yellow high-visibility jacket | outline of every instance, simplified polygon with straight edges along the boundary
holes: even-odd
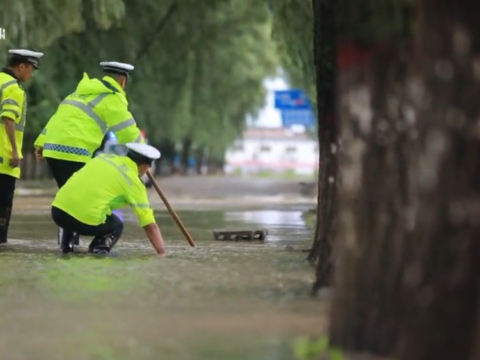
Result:
[[[124,144],[131,142],[143,143],[144,141],[136,122],[129,110],[125,92],[113,78],[106,76],[101,79],[90,79],[86,73],[79,83],[75,92],[65,98],[38,137],[33,145],[43,147],[43,157],[87,163],[91,159],[94,151],[98,149],[107,131],[114,132],[119,143]]]
[[[90,225],[98,225],[104,223],[107,217],[112,211],[126,206],[130,206],[141,227],[155,223],[154,215],[149,202],[146,188],[139,177],[137,165],[129,157],[110,154],[102,154],[90,161],[80,170],[72,175],[65,185],[58,191],[51,205],[64,211],[82,223]]]
[[[0,72],[0,122],[2,118],[7,118],[15,121],[15,137],[18,154],[20,158],[23,158],[22,154],[23,138],[26,120],[26,93],[13,76],[5,72]],[[16,178],[20,178],[20,167],[12,168],[9,164],[11,157],[12,150],[11,143],[9,139],[3,123],[0,126],[0,173],[12,176]]]

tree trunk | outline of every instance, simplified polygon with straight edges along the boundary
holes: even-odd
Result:
[[[400,303],[399,296],[403,254],[403,243],[411,231],[406,214],[411,203],[411,193],[407,167],[415,151],[408,122],[404,112],[408,105],[405,80],[408,76],[405,58],[406,49],[402,46],[383,46],[372,47],[369,61],[364,65],[360,63],[342,71],[339,77],[341,102],[340,114],[343,126],[342,139],[342,174],[338,236],[335,241],[341,250],[335,295],[333,300],[330,333],[332,344],[353,351],[366,351],[382,355],[390,354],[394,349],[398,327]]]
[[[416,249],[405,273],[404,292],[406,306],[397,356],[398,360],[447,360],[478,359],[480,354],[475,354],[475,328],[478,324],[480,281],[480,105],[479,97],[480,91],[480,23],[478,19],[480,4],[477,0],[467,0],[460,2],[452,0],[419,0],[421,61],[419,65],[424,83],[424,97],[418,112],[420,148],[416,172],[419,191],[415,245]]]
[[[457,2],[450,0],[418,0],[420,17],[419,54],[395,40],[391,46],[377,46],[372,49],[368,67],[356,66],[342,72],[338,78],[342,127],[342,163],[339,222],[335,244],[341,248],[336,277],[337,286],[332,303],[330,337],[332,345],[355,351],[365,351],[382,355],[394,355],[397,360],[448,360],[477,359],[474,349],[480,290],[480,150],[480,69],[480,24],[477,19],[480,3],[476,0]],[[413,71],[406,71],[410,60]]]
[[[181,159],[181,174],[186,175],[187,175],[188,170],[189,158],[191,154],[192,142],[189,137],[185,137],[182,142]]]
[[[307,259],[316,266],[316,280],[312,289],[313,293],[332,284],[334,263],[333,254],[333,240],[335,232],[335,223],[337,208],[337,200],[338,146],[337,139],[338,125],[334,116],[335,108],[335,81],[334,77],[335,51],[335,13],[334,0],[312,0],[314,15],[314,57],[316,72],[317,104],[318,110],[319,167],[317,216],[313,247]]]
[[[467,360],[476,360],[480,359],[480,301],[477,301],[477,308],[476,313],[477,311],[476,320],[476,329],[473,342],[474,343],[470,358]]]

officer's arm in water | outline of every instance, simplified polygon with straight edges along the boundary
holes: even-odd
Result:
[[[166,252],[164,247],[163,240],[161,233],[156,223],[152,223],[143,227],[148,238],[152,245],[155,249],[159,255],[166,255]]]
[[[149,202],[147,192],[145,187],[139,178],[139,181],[132,185],[129,189],[129,193],[126,198],[138,220],[139,225],[143,228],[150,242],[160,256],[166,254],[162,235],[155,221],[154,215]],[[139,171],[140,175],[144,175],[148,169],[148,165],[139,165]],[[144,167],[146,169],[140,169]]]

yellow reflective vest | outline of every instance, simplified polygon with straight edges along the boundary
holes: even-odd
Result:
[[[91,78],[85,73],[83,78],[79,83],[75,92],[65,98],[38,137],[33,145],[43,147],[43,157],[87,163],[92,158],[94,151],[98,149],[107,131],[114,132],[119,143],[124,144],[131,142],[144,142],[135,120],[129,110],[125,92],[113,78],[106,76],[101,79]]]
[[[81,222],[92,226],[103,224],[112,211],[129,205],[138,220],[138,224],[143,227],[156,222],[150,205],[146,188],[139,177],[137,165],[129,157],[110,154],[101,154],[90,161],[80,170],[73,174],[67,182],[57,193],[51,205],[62,210]]]
[[[3,124],[0,124],[0,173],[12,176],[16,178],[20,178],[20,167],[12,168],[9,164],[11,157],[12,147],[3,123],[1,119],[6,118],[13,120],[15,123],[15,137],[17,149],[20,158],[23,158],[22,154],[23,138],[26,120],[26,93],[13,76],[5,72],[0,72],[0,120]]]

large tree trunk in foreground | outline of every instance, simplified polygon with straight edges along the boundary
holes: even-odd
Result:
[[[476,329],[474,338],[473,343],[474,343],[472,351],[470,356],[467,360],[475,360],[480,359],[480,301],[478,301],[477,304],[476,326]]]
[[[340,76],[342,106],[340,110],[343,125],[342,140],[343,156],[338,239],[337,243],[342,254],[338,264],[337,286],[332,307],[331,340],[333,345],[356,351],[367,351],[388,355],[393,350],[397,333],[400,307],[399,292],[402,269],[403,243],[410,234],[409,219],[406,213],[411,203],[411,192],[407,166],[415,151],[412,141],[411,128],[403,111],[409,102],[405,81],[407,75],[405,57],[407,48],[382,46],[371,48],[370,58],[364,66],[358,64],[344,71]]]
[[[334,39],[335,35],[335,21],[334,0],[311,0],[314,12],[314,51],[316,74],[317,102],[318,111],[319,167],[317,209],[317,219],[313,247],[307,259],[316,266],[316,280],[313,286],[313,294],[323,287],[331,286],[333,277],[333,248],[332,244],[336,226],[337,201],[338,145],[337,140],[338,124],[335,118],[335,81],[334,77],[335,53]]]
[[[411,58],[414,71],[406,72],[406,49],[398,43],[391,48],[374,48],[367,70],[363,73],[359,68],[340,74],[340,83],[346,83],[345,77],[352,76],[357,83],[355,88],[350,84],[341,91],[342,144],[346,160],[342,165],[342,175],[338,235],[335,241],[341,248],[336,280],[337,286],[333,300],[330,336],[333,345],[356,351],[366,351],[382,355],[394,355],[397,360],[449,360],[478,359],[474,353],[475,336],[480,334],[478,321],[480,281],[480,72],[480,23],[477,18],[480,11],[479,0],[419,0],[420,25],[418,58]]]
[[[416,220],[415,252],[405,274],[405,299],[407,304],[397,358],[401,360],[451,360],[474,359],[475,331],[478,315],[480,283],[480,64],[480,23],[478,19],[480,4],[479,0],[419,0],[421,61],[419,69],[424,80],[424,100],[418,114],[420,148],[416,172],[419,191],[419,203]]]

